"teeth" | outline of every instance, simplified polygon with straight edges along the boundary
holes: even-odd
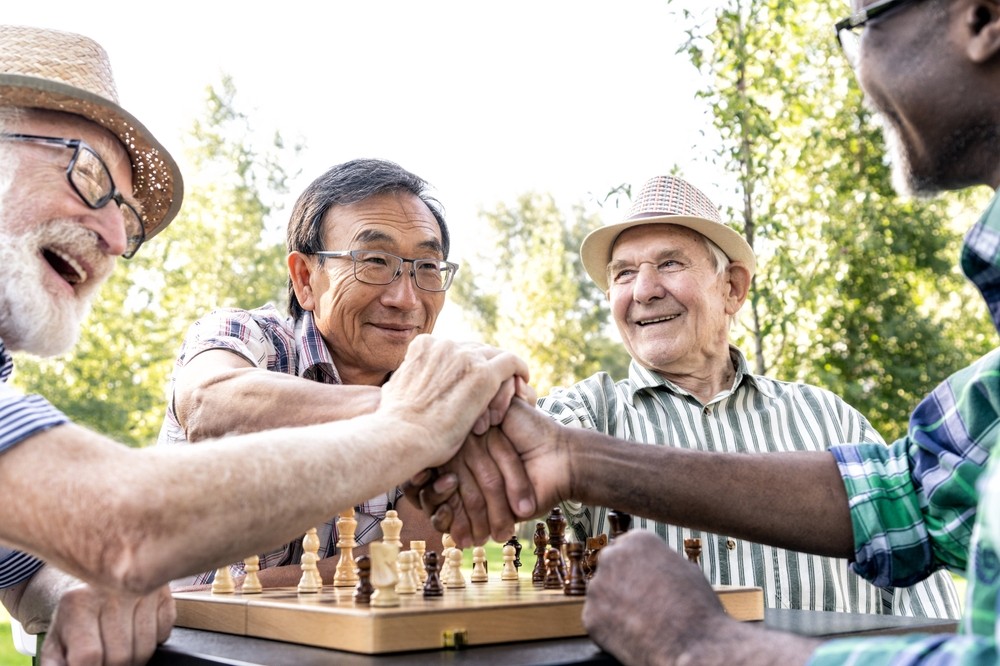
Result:
[[[679,315],[673,315],[652,319],[642,320],[637,322],[640,326],[644,326],[649,324],[653,324],[671,320],[677,317]]]
[[[67,273],[62,274],[72,284],[78,284],[85,281],[88,277],[86,270],[72,257],[56,249],[51,248],[48,250],[57,256],[77,273],[75,279]]]

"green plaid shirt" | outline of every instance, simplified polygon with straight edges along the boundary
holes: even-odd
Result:
[[[810,664],[997,664],[997,609],[1000,584],[1000,448],[994,446],[1000,434],[1000,348],[949,378],[924,399],[911,416],[908,435],[887,448],[862,444],[833,448],[850,498],[855,538],[855,570],[877,585],[909,585],[941,567],[965,574],[968,582],[965,612],[958,635],[933,636],[917,635],[826,642],[813,656]],[[988,305],[996,327],[1000,330],[1000,205],[997,197],[966,237],[962,257],[962,270],[979,288]]]

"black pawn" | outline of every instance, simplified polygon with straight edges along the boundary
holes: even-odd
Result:
[[[567,558],[569,561],[569,573],[564,585],[564,593],[568,596],[582,596],[586,594],[586,579],[582,564],[583,558],[583,544],[579,543],[572,543],[567,545]]]
[[[630,515],[625,513],[610,509],[607,515],[610,526],[610,540],[613,541],[619,536],[627,532],[630,528],[632,519]]]
[[[371,567],[370,557],[366,555],[361,555],[355,559],[356,566],[355,571],[358,577],[358,582],[353,597],[356,604],[369,604],[374,589],[370,581],[371,573],[370,569]]]
[[[560,571],[561,558],[558,551],[554,549],[549,549],[546,554],[546,572],[544,582],[544,589],[562,589],[564,586],[564,579]]]
[[[439,569],[438,556],[435,551],[426,551],[424,558],[424,564],[427,577],[423,589],[423,597],[434,597],[443,596],[444,589],[439,576]]]

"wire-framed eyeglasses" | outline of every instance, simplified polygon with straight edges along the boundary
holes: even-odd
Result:
[[[13,133],[0,133],[0,140],[24,142],[63,148],[72,150],[73,154],[65,172],[72,189],[88,207],[95,210],[102,208],[112,201],[116,203],[122,215],[127,239],[126,249],[122,256],[127,259],[133,256],[145,240],[145,228],[141,217],[137,210],[125,200],[116,187],[107,165],[91,146],[82,140]]]
[[[863,29],[868,22],[891,11],[914,1],[915,0],[881,0],[865,7],[852,15],[835,23],[834,27],[838,42],[845,56],[852,67],[856,67],[859,61],[861,34]]]
[[[403,263],[410,263],[412,267],[410,273],[417,287],[426,291],[443,292],[449,288],[459,266],[451,262],[435,259],[404,258],[386,252],[366,250],[352,250],[350,251],[319,251],[312,253],[317,256],[332,258],[350,258],[353,263],[354,277],[364,283],[374,285],[386,285],[392,283],[403,274]]]

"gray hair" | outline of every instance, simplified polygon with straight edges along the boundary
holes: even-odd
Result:
[[[399,192],[409,192],[425,203],[434,216],[440,228],[443,254],[446,260],[450,249],[450,239],[441,204],[433,197],[428,194],[430,187],[426,181],[390,161],[374,159],[358,159],[334,166],[311,183],[299,197],[291,213],[286,239],[286,248],[289,253],[296,251],[309,255],[323,249],[323,221],[328,211],[335,206],[344,206],[360,202],[381,194]],[[288,311],[292,317],[299,318],[304,312],[295,295],[292,282],[289,276],[288,287],[289,302]]]

